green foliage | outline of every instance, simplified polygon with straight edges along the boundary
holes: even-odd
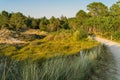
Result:
[[[92,33],[99,34],[103,35],[109,32],[111,32],[111,34],[116,31],[119,30],[120,26],[120,21],[119,17],[120,11],[119,5],[120,1],[118,1],[109,8],[107,6],[100,2],[94,2],[87,5],[87,10],[88,8],[89,12],[84,12],[86,11],[81,10],[77,12],[75,17],[70,18],[66,19],[68,18],[64,16],[61,16],[61,18],[56,18],[53,16],[49,19],[46,18],[46,17],[35,19],[36,18],[27,17],[21,13],[20,12],[14,13],[9,13],[6,11],[2,11],[0,15],[0,29],[5,28],[15,30],[26,30],[31,28],[32,29],[40,29],[42,31],[53,32],[58,31],[64,29],[69,29],[76,30],[82,27],[84,27],[85,30],[89,32],[87,33]]]
[[[97,59],[101,56],[99,55],[103,54],[103,53],[101,49],[103,49],[102,46],[101,46],[87,50],[83,50],[83,51],[82,55],[76,54],[78,55],[66,56],[61,56],[48,59],[41,62],[37,61],[35,62],[31,62],[29,59],[24,61],[14,61],[8,58],[0,58],[0,79],[3,80],[9,80],[7,79],[14,80],[46,80],[72,80],[76,79],[83,80],[89,79],[93,73],[93,72],[96,68],[97,64],[98,66]],[[99,60],[100,62],[100,59]]]
[[[85,49],[91,48],[100,44],[92,40],[88,40],[87,38],[87,34],[83,31],[85,30],[79,30],[78,34],[77,31],[75,32],[71,30],[61,30],[61,31],[50,33],[52,34],[47,35],[44,39],[34,40],[32,41],[27,45],[17,50],[13,47],[15,46],[9,47],[7,47],[1,50],[0,51],[1,53],[2,51],[4,55],[8,56],[10,55],[13,59],[18,60],[24,60],[28,58],[31,58],[31,60],[35,60],[43,58],[48,58],[61,55],[70,55],[78,53],[80,50]],[[75,38],[75,40],[72,39]]]
[[[9,13],[5,11],[2,11],[2,12],[0,16],[0,29],[4,28],[8,28],[9,22]]]
[[[120,39],[120,31],[117,31],[113,33],[113,39],[118,40]]]
[[[57,31],[60,27],[60,20],[54,17],[51,17],[49,21],[50,23],[48,26],[48,31],[53,32],[53,31]]]
[[[106,16],[108,14],[108,10],[107,5],[106,7],[103,3],[99,2],[92,2],[94,3],[89,3],[91,4],[87,5],[87,9],[88,9],[91,16]]]
[[[40,22],[39,25],[40,30],[43,31],[47,31],[47,26],[49,23],[49,21],[45,18],[47,17],[43,17]]]
[[[120,14],[120,1],[116,2],[118,3],[113,4],[110,8],[110,15],[115,16],[119,16]]]
[[[19,13],[12,13],[10,20],[10,26],[13,30],[15,27],[15,30],[18,30],[26,27],[24,21],[25,17],[22,13],[18,12]]]
[[[112,35],[116,34],[113,32],[119,31],[120,27],[119,24],[120,26],[120,19],[116,17],[112,17],[111,16],[107,17],[92,17],[86,20],[85,25],[84,23],[83,27],[85,30],[86,31],[89,33],[93,33],[100,36],[105,37],[110,39],[111,35]],[[116,39],[115,36],[114,38]]]
[[[18,50],[18,55],[15,55],[13,56],[14,58],[23,59],[30,57],[28,56],[29,54],[39,58],[47,56],[51,57],[51,56],[67,54],[73,54],[77,52],[82,49],[89,48],[93,47],[94,46],[99,44],[91,40],[92,41],[88,42],[87,33],[90,34],[94,34],[109,38],[112,36],[113,36],[114,40],[118,40],[119,38],[120,21],[119,14],[119,2],[118,2],[111,7],[109,12],[107,6],[100,2],[94,2],[89,4],[88,5],[87,7],[89,11],[88,13],[82,10],[78,11],[75,17],[69,18],[67,20],[67,18],[63,16],[60,18],[55,18],[54,16],[49,19],[48,19],[45,17],[38,19],[27,17],[21,13],[20,12],[14,13],[9,13],[5,11],[1,12],[0,17],[0,28],[6,28],[14,30],[26,30],[31,28],[32,29],[40,29],[40,31],[44,31],[51,32],[48,36],[41,40],[39,40],[31,41],[29,45],[26,46],[21,48],[19,52]],[[27,38],[33,38],[33,40],[36,39],[35,35],[28,35]],[[92,42],[95,45],[91,46]],[[14,49],[10,49],[13,50],[14,53]],[[39,54],[39,56],[37,55],[35,54]],[[26,35],[22,36],[25,37],[25,36]],[[25,55],[24,57],[22,56]],[[84,43],[84,47],[83,45]],[[53,49],[54,47],[54,51]]]
[[[84,20],[88,17],[87,13],[85,11],[81,10],[78,12],[77,11],[76,17],[79,21]]]
[[[9,17],[9,13],[6,11],[2,11],[1,15],[4,16]]]
[[[17,53],[17,48],[14,46],[9,46],[2,48],[0,51],[0,56],[11,56]]]
[[[34,80],[65,80],[85,80],[86,75],[90,75],[91,70],[95,69],[96,61],[96,60],[100,54],[100,50],[101,48],[94,50],[96,51],[89,52],[89,50],[85,52],[83,52],[83,56],[82,57],[77,55],[81,50],[88,49],[92,48],[99,45],[100,44],[94,41],[89,37],[88,37],[87,33],[94,34],[102,36],[109,38],[112,36],[114,41],[115,40],[119,40],[120,38],[120,21],[119,14],[120,16],[119,2],[118,2],[110,7],[110,11],[107,7],[107,6],[100,2],[92,2],[94,3],[90,3],[87,7],[89,11],[88,13],[82,10],[78,11],[75,17],[69,18],[67,18],[63,16],[60,18],[55,18],[54,16],[49,19],[45,17],[38,19],[27,17],[21,13],[20,12],[14,13],[9,13],[5,11],[2,11],[0,15],[0,29],[4,28],[11,29],[17,31],[31,29],[39,29],[40,31],[44,31],[49,32],[47,36],[43,39],[34,40],[38,39],[32,35],[32,36],[27,35],[26,37],[30,39],[33,38],[33,41],[29,41],[29,43],[21,47],[16,47],[16,45],[3,47],[0,47],[0,58],[5,58],[5,61],[0,61],[0,79],[3,80]],[[26,63],[20,61],[22,61],[26,60],[29,59],[33,61],[39,61],[43,63],[38,64],[34,63]],[[11,65],[10,60],[11,60],[11,59],[17,61],[17,64],[16,62]],[[10,57],[10,59],[7,63],[6,61],[6,57]],[[45,62],[42,62],[42,60],[45,60]],[[75,55],[72,57],[70,56]],[[64,56],[62,57],[59,56]],[[65,65],[68,64],[67,66]]]
[[[70,29],[77,30],[79,27],[80,29],[80,24],[78,20],[75,18],[70,18],[68,21]]]
[[[31,25],[33,29],[39,29],[38,26],[38,20],[36,19],[32,19]]]
[[[73,39],[76,41],[78,41],[82,39],[87,37],[87,34],[84,30],[80,29],[78,30],[76,30],[73,35]]]
[[[69,25],[68,20],[66,17],[62,16],[61,15],[60,22],[61,25],[59,26],[64,29],[69,29]]]

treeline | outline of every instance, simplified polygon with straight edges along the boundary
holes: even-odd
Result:
[[[71,18],[71,23],[75,23],[75,25],[71,24],[71,27],[75,29],[79,28],[80,27],[84,28],[88,33],[92,34],[92,33],[97,35],[111,39],[118,40],[120,39],[120,1],[118,1],[109,8],[104,4],[100,2],[95,2],[91,3],[88,5],[87,6],[88,13],[82,10],[79,11],[74,18]]]
[[[48,19],[45,17],[36,19],[31,17],[27,17],[21,13],[20,12],[16,13],[9,13],[5,11],[2,11],[0,14],[0,29],[5,28],[14,30],[18,30],[35,29],[40,29],[41,31],[45,31],[50,32],[57,31],[61,29],[71,29],[75,30],[79,28],[83,28],[84,29],[89,33],[91,34],[92,33],[103,36],[109,38],[110,38],[111,35],[114,39],[120,39],[120,21],[120,1],[118,1],[109,8],[104,4],[100,2],[94,2],[87,5],[87,8],[88,12],[86,12],[82,10],[78,11],[75,17],[71,18],[67,18],[64,16],[63,16],[60,18],[56,18],[53,16],[49,19]]]
[[[49,31],[47,32],[52,31],[56,31],[60,29],[67,29],[69,28],[68,23],[68,22],[67,18],[63,16],[59,19],[60,18],[56,18],[53,16],[49,19],[48,19],[45,17],[38,19],[33,18],[29,16],[30,17],[27,17],[21,13],[20,12],[14,13],[9,13],[6,11],[2,11],[0,14],[0,29],[7,28],[7,29],[18,30],[34,29],[39,29],[45,31]]]

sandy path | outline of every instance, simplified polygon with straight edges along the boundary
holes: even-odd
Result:
[[[115,76],[115,79],[110,79],[113,80],[120,80],[120,44],[112,41],[101,38],[97,37],[94,39],[104,44],[109,48],[113,55],[115,62],[116,63],[114,72],[116,73],[112,74]],[[110,76],[110,75],[109,74],[109,76]],[[112,75],[111,74],[111,76],[112,76]]]

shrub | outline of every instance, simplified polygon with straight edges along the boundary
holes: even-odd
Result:
[[[87,38],[87,34],[84,30],[80,29],[78,30],[76,30],[73,34],[73,40],[78,41],[84,38]]]
[[[113,39],[118,40],[120,39],[120,31],[117,31],[113,33]]]
[[[2,54],[6,56],[10,56],[16,53],[17,49],[15,46],[9,46],[7,47],[2,49],[1,52]]]

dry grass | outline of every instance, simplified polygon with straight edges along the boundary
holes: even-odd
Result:
[[[41,31],[38,29],[39,30],[35,29],[30,29],[26,31],[21,34],[34,34],[46,36],[48,35],[48,33],[44,31]]]

